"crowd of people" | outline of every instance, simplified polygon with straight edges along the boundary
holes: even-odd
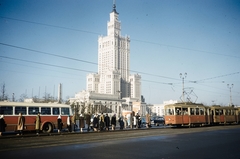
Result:
[[[116,130],[116,127],[118,123],[121,131],[122,130],[127,128],[131,128],[136,129],[141,128],[142,124],[141,116],[137,113],[136,115],[128,114],[124,116],[122,116],[117,119],[116,114],[110,117],[109,118],[108,113],[104,114],[103,113],[99,114],[96,114],[92,115],[89,111],[86,115],[81,114],[78,118],[78,125],[76,122],[77,116],[75,115],[72,116],[68,115],[67,120],[67,128],[68,132],[75,132],[77,128],[79,129],[82,134],[84,128],[87,126],[87,132],[92,131],[107,131],[112,130],[112,131]],[[23,131],[25,127],[25,117],[21,114],[23,113],[19,113],[17,124],[17,135],[23,135]],[[40,112],[38,112],[36,116],[35,123],[34,121],[35,125],[36,134],[39,135],[41,128],[41,119]],[[0,135],[1,137],[3,131],[4,133],[6,128],[7,124],[4,119],[4,115],[0,115]],[[61,133],[63,129],[63,122],[60,114],[57,118],[57,125],[58,133]],[[150,116],[148,113],[146,116],[146,126],[148,129],[151,125],[150,120]]]

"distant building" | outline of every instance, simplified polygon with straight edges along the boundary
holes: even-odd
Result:
[[[152,111],[152,116],[164,116],[165,111],[164,110],[164,106],[168,104],[172,104],[177,103],[179,102],[176,100],[171,100],[167,101],[163,101],[163,104],[153,104],[151,111]]]
[[[87,85],[86,87],[87,91],[91,91],[96,93],[113,95],[117,95],[121,98],[126,98],[130,97],[133,98],[137,98],[140,102],[141,98],[141,76],[137,74],[138,75],[130,75],[129,71],[130,69],[130,36],[121,36],[121,23],[118,19],[119,14],[116,10],[116,6],[117,5],[113,4],[113,9],[110,15],[110,20],[107,24],[107,36],[99,36],[98,41],[98,73],[92,73],[87,75]]]

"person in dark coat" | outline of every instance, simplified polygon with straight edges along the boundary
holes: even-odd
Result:
[[[136,119],[136,125],[137,123],[136,127],[139,128],[140,128],[140,116],[137,112]]]
[[[106,125],[106,130],[109,131],[110,121],[110,119],[107,113],[105,117],[104,116],[105,127]]]
[[[7,126],[5,122],[4,117],[3,115],[0,115],[0,136],[2,136],[2,132],[5,132],[5,127]]]
[[[116,115],[114,114],[111,119],[112,130],[115,130],[116,126]]]
[[[59,115],[57,119],[58,131],[58,133],[60,133],[62,129],[63,123],[62,122],[61,115]]]
[[[86,113],[86,123],[88,127],[87,129],[88,133],[90,130],[91,116],[89,111],[87,115]]]
[[[84,118],[82,114],[80,114],[79,121],[79,127],[81,132],[83,132],[83,128],[85,127]]]
[[[124,126],[124,122],[122,117],[120,117],[118,121],[119,121],[120,126],[120,130],[123,130]]]
[[[94,131],[97,131],[98,129],[99,121],[97,113],[95,116],[94,114],[93,123]]]

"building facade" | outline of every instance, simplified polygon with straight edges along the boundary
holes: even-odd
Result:
[[[130,75],[130,36],[121,36],[121,23],[118,18],[119,18],[119,14],[116,10],[116,6],[117,5],[113,4],[113,9],[110,15],[110,20],[107,24],[107,36],[99,36],[98,41],[98,73],[94,74],[92,73],[87,75],[87,90],[102,94],[118,95],[120,99],[121,98],[126,97],[136,98],[141,100],[141,75]]]

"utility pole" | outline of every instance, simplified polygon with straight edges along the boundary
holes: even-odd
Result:
[[[233,88],[233,84],[229,85],[231,84],[227,84],[227,86],[230,90],[230,102],[229,106],[232,106],[232,100],[231,89]]]
[[[187,73],[184,74],[184,76],[181,72],[180,75],[181,80],[182,78],[182,94],[183,102],[185,102],[184,93],[184,80],[187,76]]]

